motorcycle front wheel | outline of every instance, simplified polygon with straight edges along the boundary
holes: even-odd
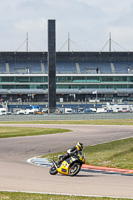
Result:
[[[52,175],[56,175],[58,172],[55,166],[52,166],[49,171],[50,174]]]
[[[71,167],[69,173],[70,176],[74,176],[77,175],[81,168],[81,167],[80,163],[74,163]]]

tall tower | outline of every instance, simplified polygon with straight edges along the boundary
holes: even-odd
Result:
[[[111,52],[111,31],[109,34],[109,52]]]
[[[48,112],[50,113],[54,113],[56,109],[56,33],[55,20],[48,20]]]

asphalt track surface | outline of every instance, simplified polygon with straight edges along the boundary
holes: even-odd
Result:
[[[81,171],[77,176],[73,177],[66,176],[60,175],[51,176],[49,173],[49,169],[47,168],[35,166],[27,163],[27,159],[36,156],[42,155],[53,152],[58,152],[72,147],[79,141],[83,142],[85,146],[87,146],[105,142],[117,140],[123,138],[133,137],[133,126],[105,126],[77,125],[51,125],[27,124],[6,125],[0,124],[0,126],[35,127],[52,127],[56,127],[72,129],[73,132],[40,136],[21,137],[0,139],[0,190],[22,191],[29,192],[34,192],[62,194],[66,194],[94,196],[125,197],[129,198],[133,198],[133,176],[113,174],[99,173],[93,173],[86,171]]]

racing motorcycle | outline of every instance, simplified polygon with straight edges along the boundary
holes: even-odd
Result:
[[[58,173],[66,175],[73,176],[77,175],[81,168],[82,164],[86,163],[85,162],[85,157],[83,156],[81,151],[79,151],[77,155],[73,155],[68,158],[61,163],[59,167],[58,165],[53,158],[51,161],[52,161],[52,166],[49,171],[50,174],[52,175],[56,175]],[[59,159],[61,158],[60,156]]]

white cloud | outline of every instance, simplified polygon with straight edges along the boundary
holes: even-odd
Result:
[[[119,13],[126,10],[130,9],[130,5],[132,4],[132,0],[116,0],[118,1],[114,0],[94,0],[96,1],[88,0],[77,0],[82,3],[86,3],[89,6],[96,7],[103,10],[103,11],[111,13],[111,12],[115,12]]]
[[[78,44],[77,46],[73,44],[73,50],[93,50],[91,51],[100,50],[108,40],[109,31],[112,33],[112,37],[115,41],[124,45],[127,49],[131,48],[132,35],[133,31],[132,13],[133,7],[133,0],[77,0],[11,0],[0,0],[0,24],[1,28],[0,37],[0,49],[9,50],[14,50],[23,42],[26,37],[26,32],[29,32],[29,39],[36,43],[40,46],[40,50],[47,50],[47,19],[56,19],[57,51],[64,44],[68,36],[68,31],[70,34],[71,40]],[[62,49],[67,51],[67,45]],[[78,45],[82,47],[82,49],[79,49]],[[34,48],[31,47],[32,50],[36,50]]]

